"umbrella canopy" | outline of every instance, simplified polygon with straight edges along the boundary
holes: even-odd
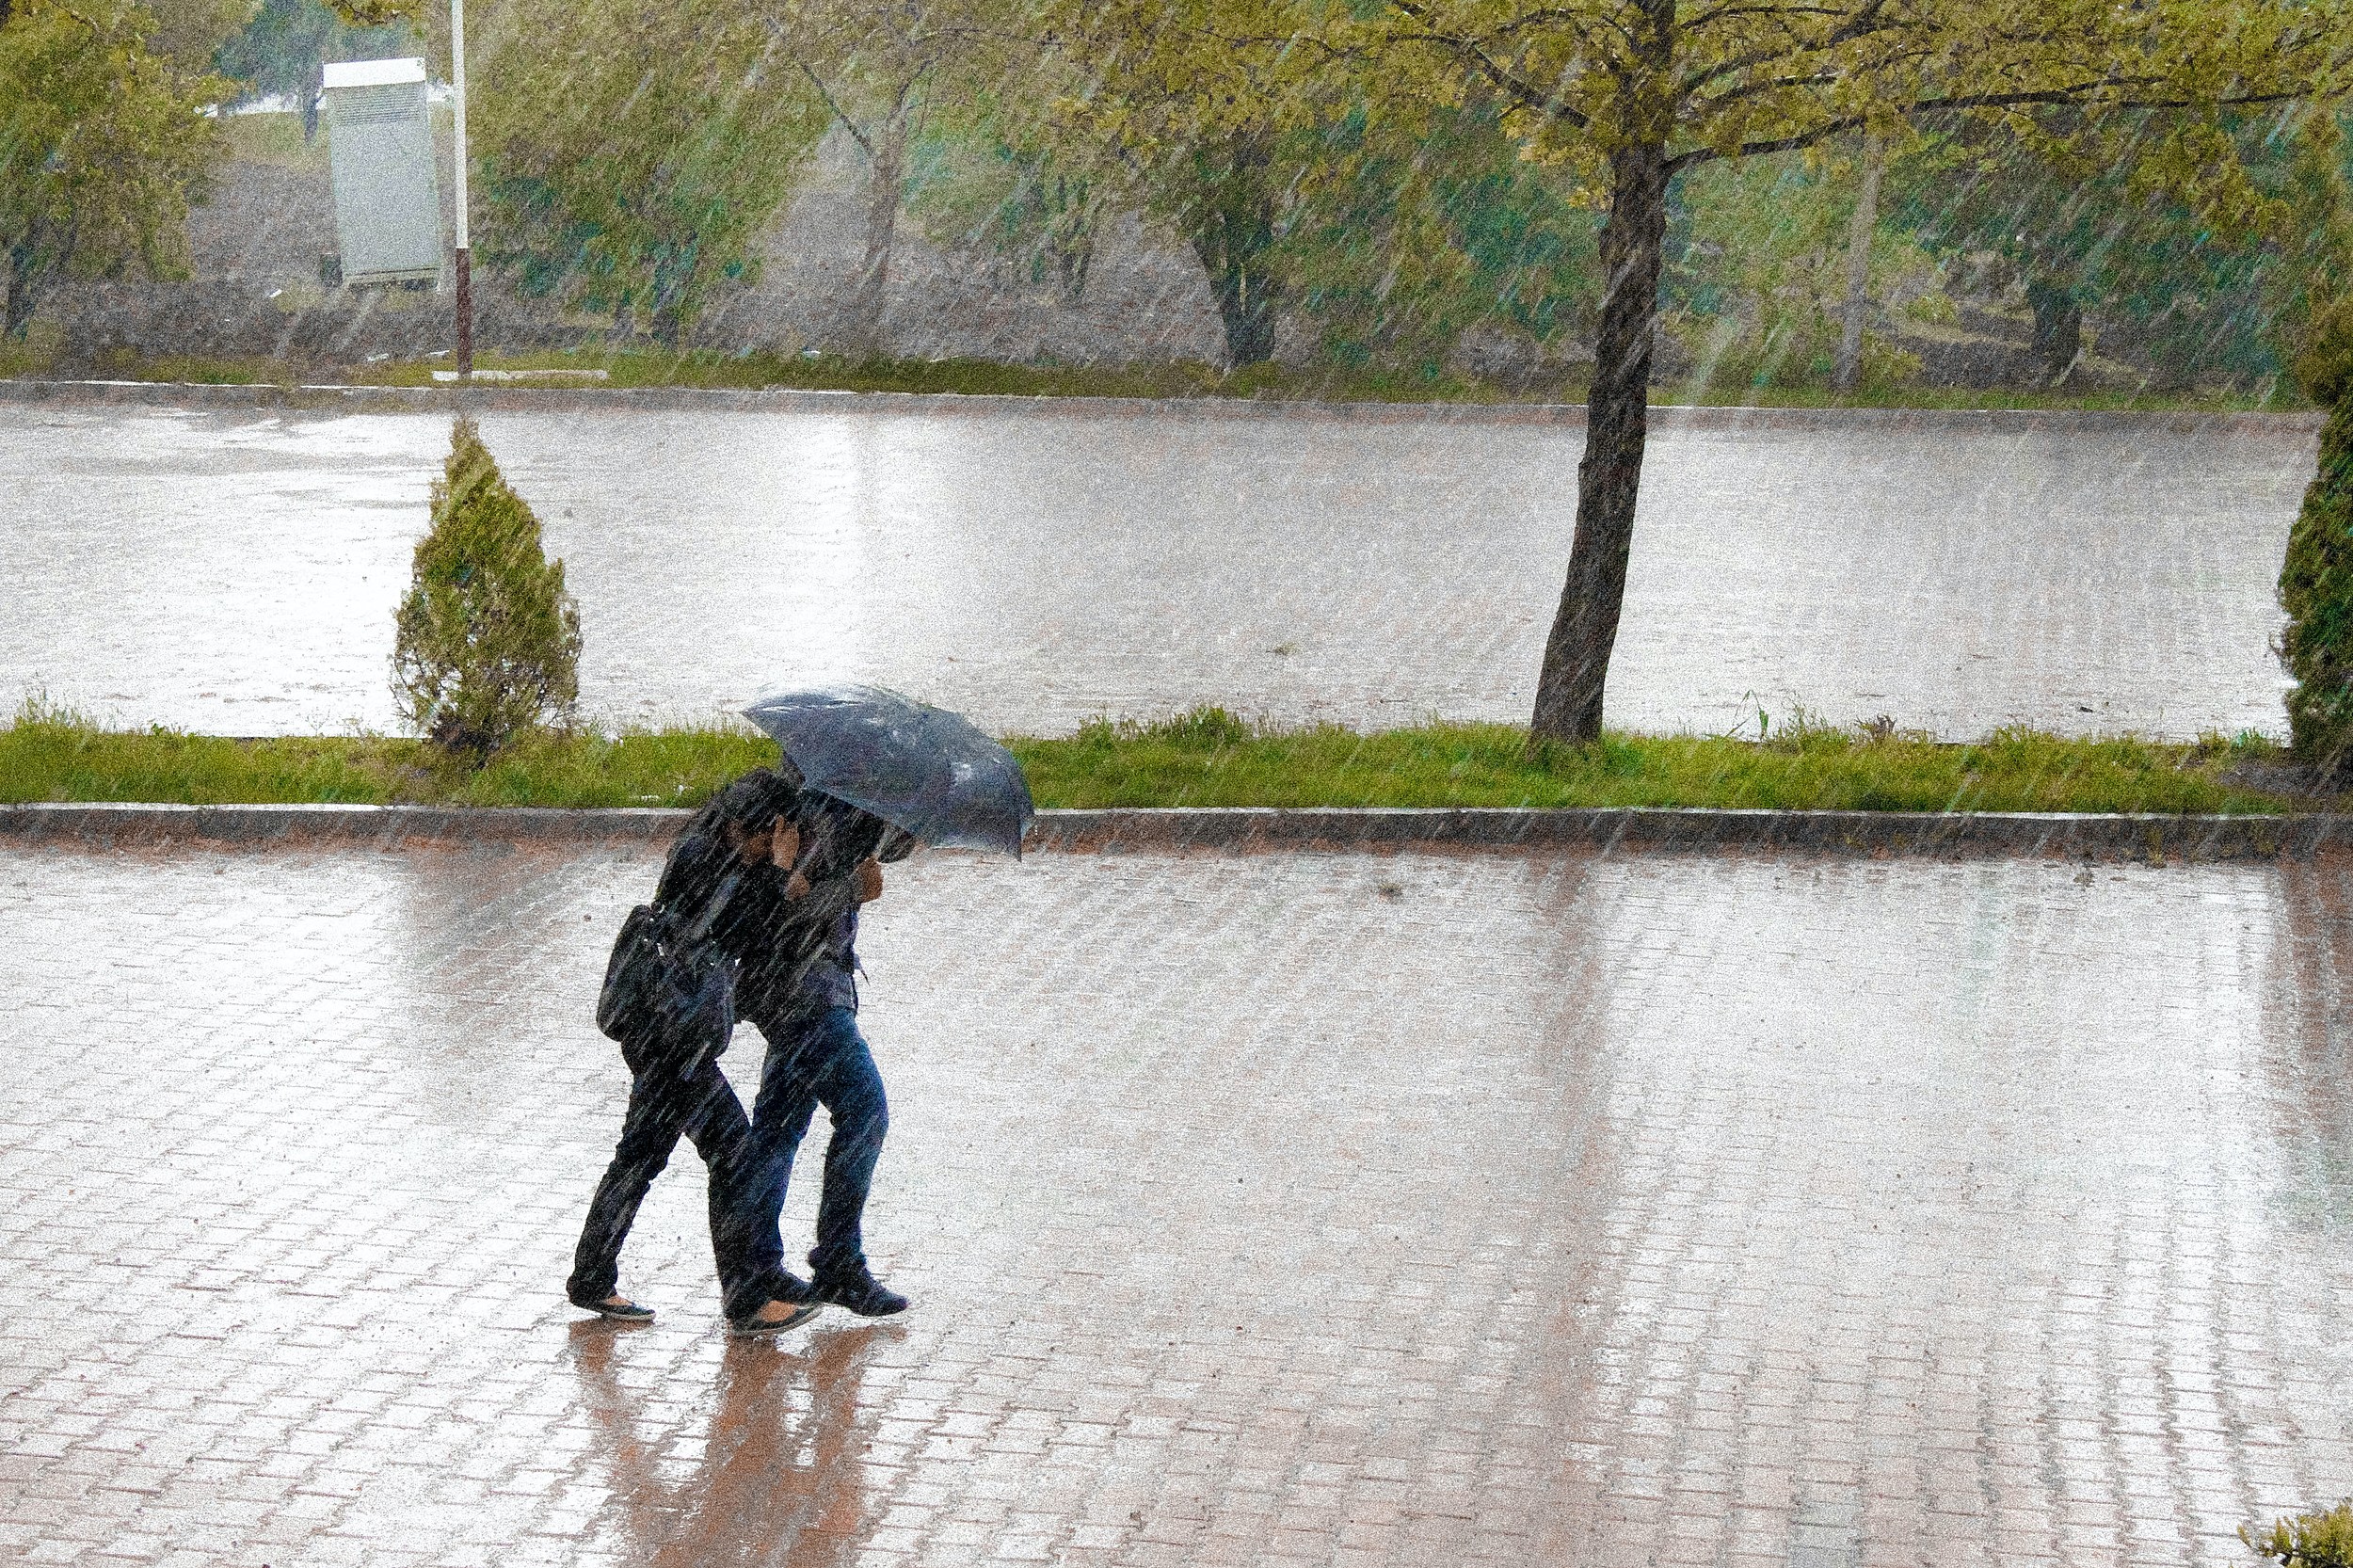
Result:
[[[765,696],[743,713],[776,740],[805,786],[871,812],[929,845],[1001,851],[1017,856],[1034,810],[1026,778],[1012,755],[960,716],[878,687],[846,685]]]

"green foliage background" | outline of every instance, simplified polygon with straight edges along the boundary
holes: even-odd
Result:
[[[351,25],[320,0],[264,0],[249,24],[222,44],[213,59],[216,71],[244,85],[243,98],[280,95],[302,96],[317,90],[321,67],[325,62],[391,56],[413,46],[413,35],[404,24],[372,28]]]
[[[501,33],[507,41],[487,60],[472,110],[485,204],[476,243],[484,262],[513,276],[526,294],[547,296],[610,317],[622,331],[674,344],[717,280],[750,280],[757,273],[749,244],[794,186],[800,162],[825,127],[825,109],[751,13],[708,0],[511,0]]]
[[[167,277],[184,270],[187,255],[184,223],[190,202],[202,196],[224,150],[216,126],[198,111],[222,95],[228,85],[166,51],[156,13],[123,0],[16,0],[0,22],[0,261],[7,268],[7,293],[0,335],[22,337],[43,288],[60,274],[104,275],[137,270]],[[211,52],[200,18],[182,18],[186,47]]]
[[[1600,286],[1597,156],[1617,132],[1599,121],[1574,139],[1538,128],[1506,95],[1446,81],[1433,55],[1354,47],[1396,24],[1395,8],[1321,0],[484,0],[475,30],[478,255],[531,293],[608,319],[617,335],[673,345],[714,293],[757,278],[753,241],[808,175],[806,153],[827,123],[820,79],[850,114],[904,89],[917,128],[903,176],[907,208],[934,240],[993,253],[1009,275],[1083,302],[1104,233],[1133,213],[1200,257],[1224,313],[1230,363],[1245,368],[1273,352],[1278,316],[1331,368],[1440,379],[1470,338],[1513,340],[1560,368],[1590,352]],[[2343,141],[2333,116],[2295,104],[2200,120],[2074,109],[1924,123],[1892,161],[1872,249],[1864,380],[1884,391],[1922,368],[1898,337],[1950,328],[1963,285],[2017,316],[2022,284],[2089,306],[2098,346],[2126,349],[2161,388],[2227,387],[2255,396],[2276,384],[2314,294],[2329,296],[2347,252]],[[1699,166],[1674,180],[1661,319],[1694,371],[1685,396],[1793,392],[1826,386],[1841,317],[1858,137],[1848,134],[1801,152]],[[406,18],[445,56],[439,8],[405,0],[269,0],[220,59],[256,86],[285,85],[323,50],[389,46],[352,23]],[[1986,13],[2030,12],[2097,45],[2112,25],[2080,5],[1999,0]],[[2206,33],[2240,17],[2254,49],[2269,13],[2259,0],[2234,0],[2200,19]],[[1529,40],[1599,2],[1579,0],[1522,24]],[[1446,15],[1503,17],[1501,0],[1447,0]],[[1915,24],[1958,26],[1940,0]]]

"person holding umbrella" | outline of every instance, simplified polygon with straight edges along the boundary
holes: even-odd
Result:
[[[768,1046],[743,1156],[741,1229],[752,1238],[757,1278],[791,1277],[783,1272],[779,1218],[795,1154],[821,1103],[830,1121],[808,1297],[871,1319],[904,1312],[910,1303],[873,1277],[863,1250],[863,1213],[888,1122],[885,1087],[858,1025],[856,943],[859,908],[883,892],[882,864],[924,844],[1001,849],[1017,856],[1033,810],[1026,781],[1012,756],[959,717],[879,689],[851,686],[766,697],[744,712],[776,739],[803,788],[790,820],[776,830],[774,859],[788,866],[764,939],[744,954],[738,975],[738,1015],[758,1026]]]
[[[763,1273],[785,1276],[779,1217],[796,1152],[820,1104],[830,1119],[808,1298],[871,1318],[904,1312],[909,1302],[873,1278],[863,1249],[863,1213],[888,1124],[886,1088],[857,1021],[856,939],[860,907],[882,896],[882,861],[901,858],[914,847],[910,839],[870,812],[806,789],[791,819],[776,826],[775,858],[789,868],[774,926],[742,959],[736,994],[739,1017],[757,1026],[768,1045],[744,1153],[744,1232],[752,1238],[753,1258]]]

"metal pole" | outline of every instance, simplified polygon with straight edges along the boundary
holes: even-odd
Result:
[[[461,378],[470,378],[473,371],[472,315],[470,256],[464,15],[463,0],[450,0],[453,67],[455,149],[454,165],[454,254],[456,291],[456,370]]]

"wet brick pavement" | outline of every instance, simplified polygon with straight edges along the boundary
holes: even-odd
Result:
[[[1061,732],[1097,713],[1149,717],[1209,700],[1276,719],[1382,727],[1440,717],[1523,721],[1566,561],[1581,431],[1548,425],[1004,409],[947,413],[847,402],[839,411],[488,413],[483,427],[514,482],[538,507],[584,609],[583,700],[608,721],[709,716],[778,685],[875,679],[969,712],[996,731]],[[1961,739],[2016,721],[2068,732],[2284,730],[2273,584],[2314,449],[2308,424],[2180,435],[2163,418],[2105,430],[2039,429],[1967,414],[1895,425],[1836,417],[1758,430],[1662,428],[1654,440],[1609,706],[1625,728],[1721,731],[1800,706],[1842,723],[1879,715]],[[111,718],[245,735],[394,723],[386,682],[394,607],[446,444],[446,418],[8,405],[0,418],[0,702],[35,687]]]
[[[869,1029],[890,1080],[894,1124],[871,1219],[877,1263],[920,1301],[898,1324],[864,1328],[836,1313],[778,1346],[728,1342],[716,1327],[692,1157],[656,1187],[623,1276],[664,1315],[641,1332],[577,1322],[556,1295],[576,1223],[620,1111],[621,1073],[585,1015],[606,940],[652,863],[621,852],[192,853],[163,857],[16,849],[0,857],[0,1005],[15,1022],[0,1132],[0,1560],[101,1564],[1274,1564],[2201,1565],[2247,1560],[2238,1525],[2353,1493],[2353,869],[1487,856],[1039,856],[1019,867],[949,856],[905,866],[871,925]]]

